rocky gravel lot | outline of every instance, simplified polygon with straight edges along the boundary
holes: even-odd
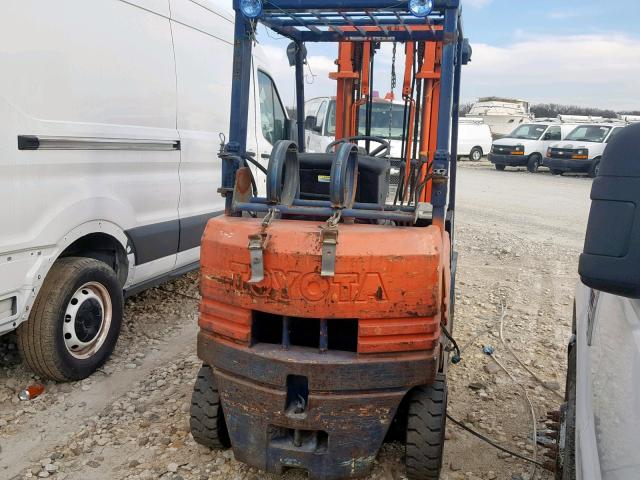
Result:
[[[455,336],[463,351],[461,363],[450,368],[449,412],[457,419],[512,449],[532,457],[532,417],[524,392],[532,402],[540,430],[547,411],[557,409],[564,388],[565,346],[570,334],[573,292],[577,278],[577,256],[581,248],[589,205],[590,180],[578,177],[554,177],[547,173],[533,175],[523,171],[496,172],[486,163],[465,163],[461,166],[458,199],[457,234],[458,263]],[[164,286],[146,292],[126,301],[124,329],[112,360],[90,379],[72,384],[46,383],[46,392],[35,400],[20,403],[16,394],[35,379],[22,363],[12,335],[0,337],[0,479],[45,478],[62,479],[249,479],[274,478],[236,462],[231,451],[213,452],[197,445],[189,434],[188,413],[192,386],[200,363],[194,354],[199,284],[194,272]],[[551,476],[489,446],[449,422],[442,479],[457,480],[551,478]],[[404,479],[403,454],[400,444],[388,444],[381,450],[372,479]],[[492,346],[502,367],[483,351],[484,346]],[[307,478],[302,472],[288,471],[284,479]],[[522,363],[516,362],[507,345]],[[499,338],[501,322],[504,342]]]

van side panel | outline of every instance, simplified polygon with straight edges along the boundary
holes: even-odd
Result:
[[[233,52],[233,24],[227,12],[219,9],[218,2],[203,0],[196,2],[189,0],[171,0],[171,25],[175,52],[177,79],[177,123],[182,145],[180,170],[181,192],[179,208],[180,216],[180,245],[177,265],[181,266],[198,261],[201,236],[208,219],[224,211],[224,199],[216,192],[221,183],[221,161],[218,156],[222,134],[227,139],[230,113],[230,87]]]
[[[107,0],[51,2],[32,0],[6,0],[0,18],[0,67],[0,203],[8,208],[0,209],[0,253],[16,251],[43,251],[55,259],[64,248],[65,236],[79,226],[98,220],[109,222],[124,231],[139,229],[138,233],[147,237],[154,233],[143,229],[151,225],[178,220],[179,179],[178,174],[180,155],[176,121],[175,69],[169,21],[162,13],[168,11],[168,2],[163,0]],[[165,258],[146,258],[149,262],[134,274],[136,281],[167,272],[174,267],[178,242],[178,226],[161,232],[166,243],[174,246],[161,253]],[[18,136],[40,138],[39,148],[19,150]],[[24,279],[13,276],[14,289],[24,288]],[[149,11],[158,6],[159,12]]]

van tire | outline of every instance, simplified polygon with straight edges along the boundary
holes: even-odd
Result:
[[[479,147],[475,147],[470,151],[469,156],[469,160],[473,161],[477,161],[476,162],[481,160],[483,156],[483,152],[481,148]]]
[[[198,372],[192,395],[190,413],[190,430],[194,439],[198,443],[212,449],[219,450],[231,448],[231,444],[217,387],[212,369],[207,365],[203,365]]]
[[[588,176],[591,178],[595,178],[597,175],[599,171],[600,165],[600,159],[596,159],[594,160],[593,160],[592,164],[588,172]]]
[[[123,315],[123,292],[113,269],[103,262],[91,258],[65,257],[56,261],[48,273],[33,305],[29,319],[17,329],[18,346],[27,365],[41,377],[61,382],[81,380],[89,376],[106,362],[115,347],[120,331]],[[77,353],[71,351],[79,345],[71,345],[77,341],[82,342]]]
[[[504,171],[506,167],[505,165],[495,164],[495,169],[498,171]]]
[[[437,374],[434,383],[428,386],[417,387],[409,393],[407,427],[406,434],[405,457],[407,476],[408,480],[439,480],[442,465],[443,451],[445,436],[447,400],[447,393],[446,376],[442,374]]]
[[[539,168],[540,167],[542,158],[540,154],[536,153],[535,153],[530,156],[528,161],[527,168],[530,173],[537,173]]]

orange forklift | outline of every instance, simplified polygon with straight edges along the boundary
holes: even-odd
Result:
[[[440,478],[447,404],[446,365],[457,360],[452,333],[456,255],[453,250],[458,114],[461,67],[470,60],[471,50],[463,35],[459,0],[235,0],[235,37],[229,141],[222,150],[222,185],[219,191],[226,199],[225,215],[209,221],[202,240],[198,355],[203,361],[192,396],[191,429],[195,441],[214,449],[233,448],[236,459],[262,470],[278,474],[289,468],[305,469],[311,479],[340,479],[367,475],[385,438],[405,442],[407,476],[411,480]],[[259,196],[250,166],[261,165],[246,151],[247,123],[252,75],[252,49],[259,23],[292,41],[288,51],[296,76],[297,116],[294,128],[289,121],[272,127],[283,135],[273,146],[266,173],[266,196]],[[382,42],[403,44],[406,58],[402,93],[405,104],[401,181],[393,199],[389,196],[390,146],[385,138],[370,135],[375,58]],[[315,124],[314,117],[304,118],[305,43],[338,42],[337,71],[329,76],[337,81],[336,139],[323,154],[304,152],[305,125]]]

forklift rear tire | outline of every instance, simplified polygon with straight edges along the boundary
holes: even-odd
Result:
[[[506,167],[507,166],[503,165],[495,164],[495,169],[499,171],[504,171]]]
[[[190,414],[190,429],[193,437],[196,442],[211,449],[220,450],[231,448],[231,444],[221,403],[212,369],[208,365],[204,365],[199,369],[192,396]]]
[[[409,395],[408,416],[406,436],[405,459],[408,480],[438,480],[440,475],[445,437],[447,400],[446,375],[437,374],[435,382],[429,386],[416,387]]]

